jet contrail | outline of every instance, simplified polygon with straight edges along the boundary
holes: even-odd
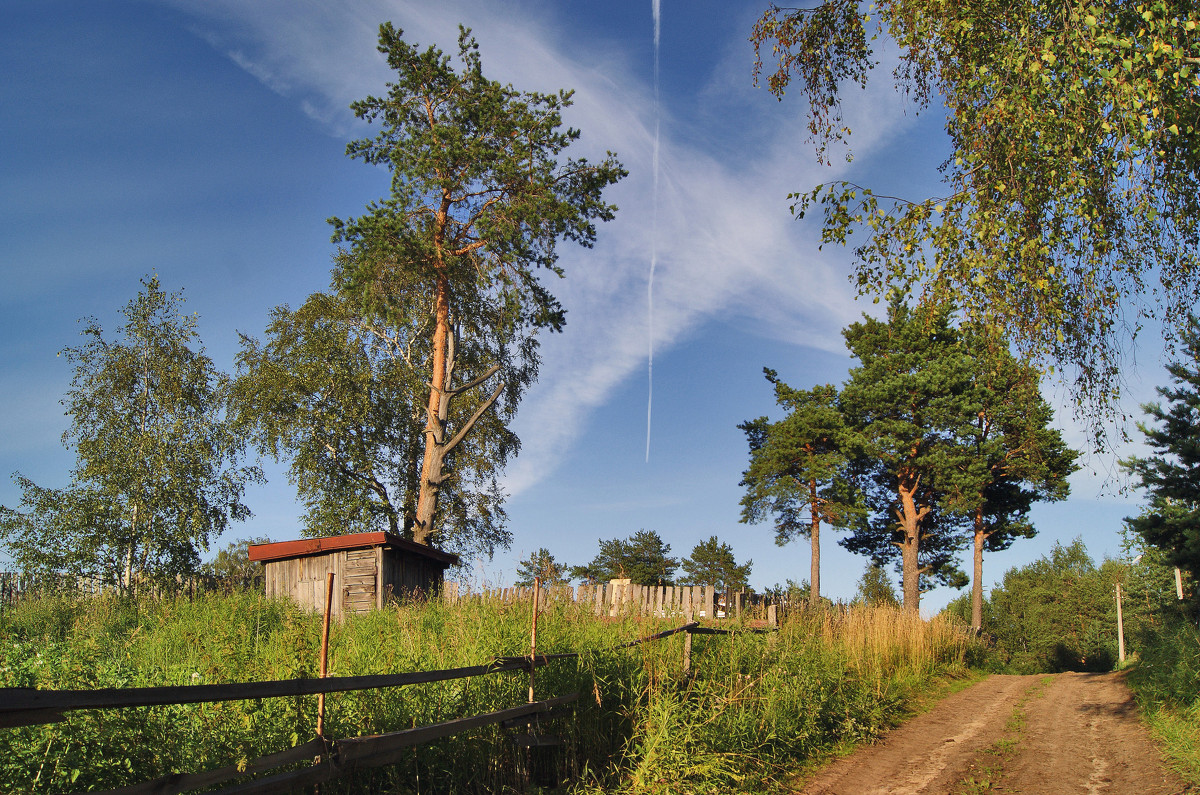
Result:
[[[649,463],[650,451],[652,406],[653,380],[654,321],[653,304],[653,284],[657,261],[657,225],[659,182],[659,149],[660,127],[659,92],[659,62],[661,21],[660,10],[660,0],[650,0],[653,19],[653,30],[654,52],[653,69],[655,122],[652,156],[652,227],[650,263],[647,292],[648,308],[648,385],[646,441],[645,462]]]

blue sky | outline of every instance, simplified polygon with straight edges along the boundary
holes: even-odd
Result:
[[[719,0],[662,0],[659,106],[654,105],[652,1],[330,2],[283,0],[193,0],[73,2],[9,0],[0,13],[0,145],[5,156],[0,178],[0,369],[0,504],[16,505],[20,494],[7,475],[17,470],[44,486],[64,486],[74,458],[58,441],[67,424],[60,403],[71,375],[58,350],[78,343],[80,317],[95,316],[110,330],[146,274],[157,273],[168,290],[183,289],[210,356],[231,371],[239,332],[261,335],[270,309],[326,288],[332,248],[325,218],[352,216],[387,190],[387,174],[344,157],[345,142],[368,133],[346,108],[351,101],[382,90],[389,73],[374,46],[379,22],[391,20],[417,42],[453,49],[460,20],[475,29],[487,74],[526,90],[576,89],[568,121],[583,130],[579,155],[615,150],[632,175],[610,193],[621,210],[591,250],[562,248],[566,278],[552,286],[569,312],[565,333],[545,338],[541,381],[528,393],[516,425],[524,450],[506,473],[513,549],[473,568],[476,583],[511,584],[516,561],[543,546],[565,562],[584,563],[596,553],[597,540],[654,529],[681,555],[714,533],[754,563],[752,581],[758,587],[808,576],[807,542],[776,548],[771,527],[739,524],[738,483],[747,456],[739,421],[777,412],[761,368],[770,366],[795,387],[842,381],[850,364],[838,332],[872,305],[853,300],[848,251],[816,248],[817,228],[790,218],[786,193],[842,176],[908,196],[937,192],[936,167],[946,152],[937,113],[919,115],[882,80],[849,99],[845,115],[854,131],[854,162],[819,167],[804,137],[804,108],[752,87],[749,30],[763,5]],[[1121,517],[1137,512],[1135,497],[1119,494],[1112,455],[1088,457],[1068,502],[1038,508],[1039,538],[986,559],[986,582],[1081,535],[1095,557],[1118,554]],[[270,484],[247,495],[256,516],[217,543],[251,535],[295,538],[298,510],[281,466],[269,465]],[[830,532],[823,547],[823,591],[849,598],[865,562],[838,549]],[[1160,341],[1146,338],[1127,390],[1130,416],[1162,378]],[[655,230],[652,158],[656,118],[660,125],[659,219]],[[653,402],[648,462],[646,453],[649,333],[653,329]],[[1069,441],[1080,446],[1084,437],[1063,409],[1057,418]],[[658,251],[651,322],[647,286],[651,249]],[[942,588],[924,597],[933,611],[957,594]]]

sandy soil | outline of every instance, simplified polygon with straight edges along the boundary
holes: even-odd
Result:
[[[797,792],[813,795],[853,795],[937,793],[1103,793],[1143,795],[1195,792],[1163,764],[1120,674],[1062,674],[1051,676],[993,676],[940,702],[935,708],[887,734],[882,740],[834,763],[798,786]]]

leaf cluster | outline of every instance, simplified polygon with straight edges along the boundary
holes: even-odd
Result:
[[[140,578],[166,580],[195,571],[201,551],[232,522],[251,516],[241,500],[246,484],[263,478],[258,467],[238,466],[245,439],[226,413],[230,384],[197,343],[196,317],[181,314],[182,294],[162,292],[157,276],[142,281],[144,289],[121,311],[125,319],[116,339],[106,339],[98,321],[88,318],[82,333],[87,342],[61,351],[75,370],[64,404],[72,422],[62,441],[78,453],[71,484],[63,489],[46,489],[17,474],[24,511],[0,508],[0,533],[20,565],[37,572],[62,571],[95,577],[128,588]]]
[[[1185,1],[1057,3],[1036,0],[999,4],[986,0],[948,4],[926,0],[887,0],[868,9],[834,0],[809,9],[769,8],[753,31],[758,63],[775,62],[767,85],[780,97],[795,77],[812,112],[811,134],[822,157],[826,144],[849,133],[839,122],[846,77],[863,84],[874,65],[869,41],[883,34],[900,44],[902,58],[892,77],[924,109],[936,102],[945,108],[945,130],[953,152],[942,168],[946,189],[942,196],[891,197],[846,180],[793,193],[795,213],[821,208],[824,243],[850,244],[856,230],[867,234],[854,248],[859,261],[855,278],[861,293],[882,296],[890,289],[918,289],[931,300],[956,302],[968,319],[1007,329],[1019,351],[1072,374],[1078,406],[1094,421],[1095,443],[1104,444],[1100,420],[1110,413],[1120,392],[1125,341],[1152,317],[1178,324],[1200,295],[1196,242],[1200,233],[1200,124],[1197,120],[1200,9]]]

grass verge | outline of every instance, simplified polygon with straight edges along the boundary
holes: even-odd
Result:
[[[513,743],[513,736],[493,726],[417,748],[401,764],[323,785],[322,792],[503,792],[526,787],[537,777],[579,792],[765,792],[782,789],[800,764],[847,743],[867,741],[898,721],[919,697],[949,677],[965,677],[964,640],[948,623],[911,618],[897,611],[867,608],[797,616],[776,633],[693,637],[690,671],[683,671],[683,635],[623,650],[615,645],[679,622],[674,620],[600,619],[573,603],[554,603],[539,616],[539,652],[579,651],[580,657],[538,669],[537,696],[584,695],[571,718],[537,728],[564,740],[559,750],[539,762]],[[318,665],[320,619],[283,602],[245,593],[139,603],[53,597],[28,601],[0,616],[0,687],[99,688],[264,680],[314,676]],[[119,787],[175,771],[197,771],[242,762],[304,742],[314,736],[315,696],[168,707],[73,712],[60,724],[0,730],[0,791],[57,792]],[[397,606],[348,619],[331,632],[330,674],[335,676],[447,668],[479,664],[495,656],[528,653],[530,606],[466,600],[452,606],[438,602]],[[327,735],[341,737],[386,732],[512,706],[526,700],[528,681],[524,675],[501,674],[411,687],[331,695],[327,701]]]

